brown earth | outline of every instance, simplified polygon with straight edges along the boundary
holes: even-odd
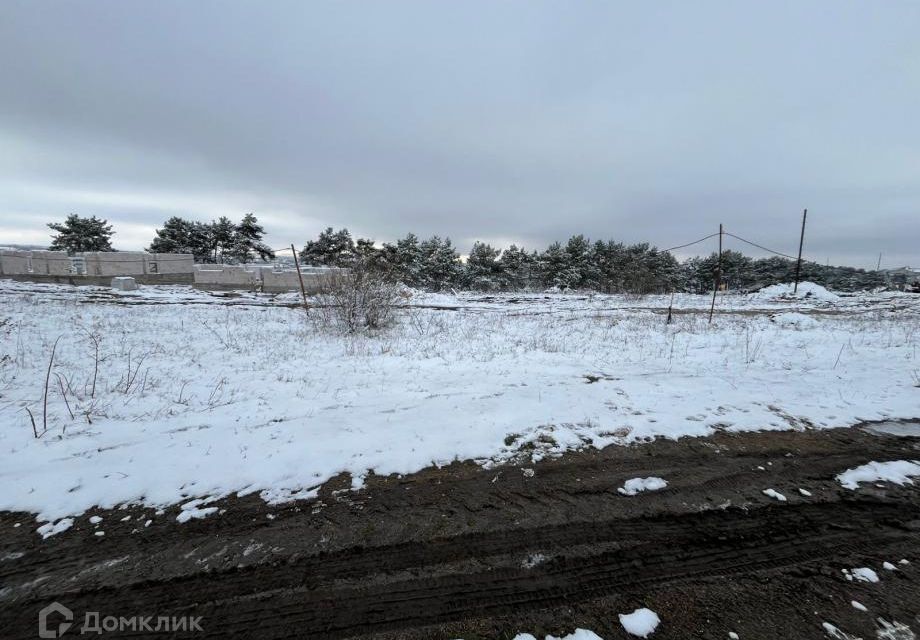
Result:
[[[920,438],[878,436],[856,429],[729,434],[570,453],[556,460],[484,469],[465,462],[404,477],[372,477],[361,491],[350,491],[350,478],[340,477],[322,487],[319,499],[269,507],[256,496],[221,500],[221,513],[179,525],[176,506],[162,514],[138,507],[83,514],[70,530],[42,541],[32,515],[0,513],[0,639],[37,638],[37,611],[53,600],[75,611],[75,626],[64,637],[77,637],[86,610],[106,616],[200,616],[203,630],[187,637],[294,638],[512,638],[517,632],[564,635],[581,626],[608,640],[627,637],[616,616],[639,607],[653,608],[662,620],[653,639],[712,638],[829,638],[821,624],[827,621],[850,635],[839,638],[913,638],[905,631],[877,637],[877,630],[896,621],[920,634],[920,490],[917,486],[863,485],[856,492],[841,488],[834,475],[871,460],[920,459]],[[665,490],[625,497],[615,491],[627,478],[655,475],[669,480]],[[846,580],[842,569],[871,566],[882,578],[878,584]],[[761,493],[771,487],[788,497],[783,503]],[[140,631],[132,637],[169,637]],[[868,613],[852,607],[852,599],[864,604]],[[883,561],[894,563],[896,571],[882,570]],[[104,518],[97,526],[88,521],[92,514]]]

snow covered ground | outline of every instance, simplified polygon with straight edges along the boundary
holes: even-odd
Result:
[[[406,473],[459,459],[475,459],[484,464],[557,454],[569,448],[622,444],[657,436],[705,435],[716,429],[793,429],[846,426],[865,420],[916,418],[920,412],[920,296],[890,293],[849,296],[822,293],[791,299],[785,293],[720,296],[713,324],[706,323],[710,296],[676,295],[674,323],[664,324],[668,296],[417,294],[399,314],[399,325],[379,334],[351,336],[318,330],[296,305],[297,295],[214,295],[183,287],[146,287],[130,292],[0,281],[0,509],[30,510],[42,523],[80,514],[92,507],[136,503],[160,506],[236,493],[259,492],[268,502],[311,496],[322,482],[341,471],[351,472],[356,487],[368,473]],[[30,410],[41,438],[34,437]],[[47,366],[57,340],[50,376]]]

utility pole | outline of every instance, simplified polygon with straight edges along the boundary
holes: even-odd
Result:
[[[299,262],[296,250],[293,243],[291,245],[291,249],[293,254],[295,265],[297,271],[300,287],[302,294],[303,303],[305,311],[309,312],[309,307],[306,294],[301,272],[299,265]]]
[[[722,270],[722,250],[723,230],[723,226],[720,222],[719,229],[719,244],[718,263],[711,307],[709,318],[709,323],[713,322],[712,321],[717,292],[721,286]]]
[[[803,212],[798,258],[797,260],[795,274],[794,295],[797,291],[797,286],[799,281],[802,258],[802,254],[804,239],[805,226],[807,214],[807,208]]]

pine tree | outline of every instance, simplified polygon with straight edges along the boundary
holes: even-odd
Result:
[[[315,241],[309,241],[299,255],[301,261],[307,264],[324,266],[347,267],[355,259],[355,246],[349,231],[345,228],[335,232],[332,227],[327,227]]]
[[[70,254],[82,252],[112,252],[111,239],[114,234],[112,227],[105,219],[100,219],[95,216],[88,218],[79,217],[75,214],[69,214],[63,223],[48,223],[48,227],[58,233],[52,236],[52,242],[49,249],[53,251],[65,251]]]
[[[389,266],[395,277],[409,287],[418,287],[423,286],[422,273],[423,269],[421,248],[416,234],[409,233],[404,238],[397,240],[396,244],[384,244],[382,251],[382,258]]]
[[[253,213],[247,213],[235,228],[231,253],[236,260],[243,263],[249,262],[252,258],[257,257],[264,262],[275,257],[274,253],[262,240],[264,230]]]
[[[569,278],[570,274],[568,270],[568,256],[559,242],[557,241],[549,245],[545,251],[539,257],[539,266],[542,282],[544,286],[557,287],[564,289],[571,286]]]
[[[392,270],[388,262],[385,258],[384,251],[376,246],[375,241],[371,239],[359,238],[355,243],[355,255],[356,259],[365,268],[380,273],[385,273],[389,274]]]
[[[465,265],[463,283],[469,288],[475,290],[490,291],[504,289],[507,284],[505,277],[504,265],[498,259],[501,252],[488,244],[476,241],[473,245]]]
[[[213,236],[212,224],[197,222],[191,222],[189,227],[188,244],[188,249],[193,255],[196,262],[211,263],[215,262],[214,253],[215,242]]]
[[[529,254],[523,249],[513,244],[501,253],[499,260],[505,281],[505,286],[515,290],[524,289],[532,284],[534,267],[536,263],[535,255]]]
[[[564,280],[569,288],[587,288],[593,286],[596,281],[596,270],[590,241],[581,234],[570,237],[565,247],[566,261],[566,269]]]
[[[599,290],[608,293],[624,291],[624,279],[626,271],[627,255],[625,246],[621,243],[610,240],[605,242],[599,240],[594,245],[593,249],[597,286]]]
[[[225,257],[232,258],[232,253],[236,228],[236,226],[230,219],[225,216],[221,216],[217,221],[213,221],[210,225],[210,237],[214,262],[221,263],[225,262]]]
[[[459,254],[453,246],[449,238],[442,239],[438,236],[433,236],[419,244],[419,252],[421,256],[420,283],[425,288],[436,291],[446,288],[452,287],[458,283],[462,270]]]
[[[191,245],[190,236],[192,228],[192,223],[174,215],[165,222],[162,229],[156,229],[156,235],[147,251],[153,253],[191,253],[190,249]]]

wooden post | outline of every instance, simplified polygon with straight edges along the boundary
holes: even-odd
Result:
[[[800,241],[798,256],[795,273],[794,294],[795,295],[797,291],[797,286],[799,281],[803,247],[805,226],[807,214],[807,208],[803,212]]]
[[[719,231],[719,249],[717,270],[710,313],[709,316],[709,323],[713,322],[712,321],[717,292],[721,285],[722,267],[722,248],[723,226],[720,222]]]
[[[299,262],[296,250],[293,243],[291,245],[291,249],[293,254],[295,265],[297,271],[300,287],[302,294],[303,303],[305,311],[309,311],[309,307],[306,294],[301,272],[299,265]]]

